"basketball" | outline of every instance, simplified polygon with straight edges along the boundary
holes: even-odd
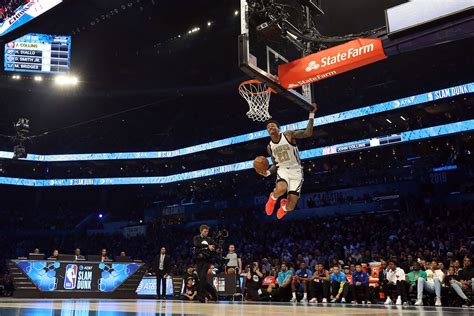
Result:
[[[262,156],[257,156],[259,157],[256,157],[253,163],[255,171],[264,171],[268,170],[269,166],[269,163],[266,157]]]
[[[227,274],[235,274],[236,272],[237,271],[233,268],[229,268],[227,271]]]

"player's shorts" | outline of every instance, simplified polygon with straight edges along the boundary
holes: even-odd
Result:
[[[301,192],[302,185],[304,180],[303,176],[303,172],[301,168],[291,168],[279,167],[277,171],[277,178],[276,182],[282,181],[286,182],[288,187],[287,190],[288,194],[293,194],[299,196]]]

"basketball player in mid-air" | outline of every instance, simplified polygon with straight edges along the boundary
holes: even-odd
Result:
[[[277,121],[271,120],[266,123],[266,128],[270,136],[271,140],[267,148],[267,150],[272,160],[272,166],[267,170],[258,170],[257,172],[263,176],[267,177],[273,174],[277,174],[276,186],[270,195],[265,207],[266,214],[269,216],[273,214],[278,198],[287,193],[287,199],[282,199],[277,212],[277,218],[281,219],[289,212],[294,210],[298,202],[303,181],[303,172],[296,140],[306,138],[312,137],[313,133],[314,116],[317,110],[317,105],[313,103],[309,116],[308,124],[305,130],[297,130],[299,131],[288,130],[282,133],[280,131],[280,126]]]

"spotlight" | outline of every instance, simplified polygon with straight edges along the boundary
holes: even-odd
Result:
[[[210,22],[209,20],[207,23],[207,26],[211,26],[212,24],[211,20]]]
[[[74,76],[57,76],[55,79],[55,83],[60,86],[73,86],[78,84],[79,82],[78,78]]]
[[[12,79],[16,80],[20,80],[21,78],[21,76],[19,75],[14,75],[13,74]]]
[[[235,17],[236,16],[240,13],[239,12],[237,9],[234,13]]]
[[[41,76],[34,76],[34,81],[40,82],[44,80],[43,79]]]
[[[392,121],[387,118],[386,121],[391,124],[392,124]]]
[[[407,119],[402,116],[399,117],[404,121],[407,121],[405,120]]]
[[[102,219],[103,218],[103,214],[101,213],[98,215],[99,219]]]

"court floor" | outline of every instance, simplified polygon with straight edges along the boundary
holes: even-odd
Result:
[[[134,300],[109,300],[75,299],[64,300],[60,299],[51,300],[47,299],[0,299],[0,316],[128,316],[137,315],[141,316],[168,315],[172,316],[177,315],[260,315],[264,314],[273,315],[404,315],[419,315],[423,316],[440,315],[474,315],[474,309],[448,308],[422,307],[402,307],[392,306],[388,307],[381,305],[361,306],[322,304],[315,305],[291,304],[247,303],[234,303],[226,302],[205,304],[174,301]]]

